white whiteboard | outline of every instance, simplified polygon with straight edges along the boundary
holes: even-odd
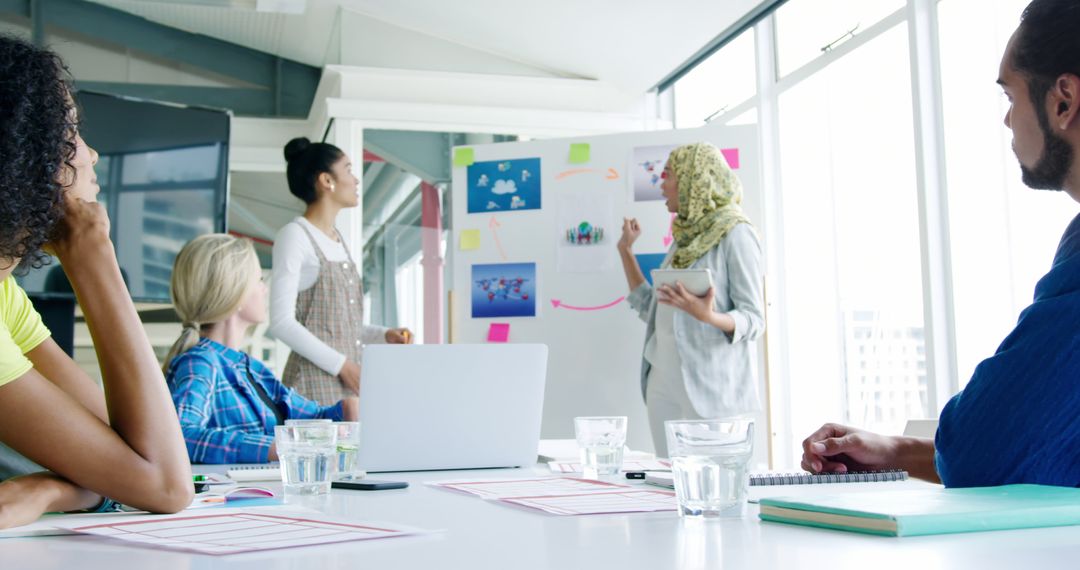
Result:
[[[629,293],[615,247],[624,217],[637,217],[644,229],[634,248],[635,254],[665,252],[671,217],[661,201],[634,201],[633,180],[645,173],[634,161],[635,148],[707,141],[724,150],[737,149],[739,177],[744,189],[743,209],[762,235],[763,214],[760,185],[760,156],[756,125],[617,134],[573,139],[553,139],[470,146],[476,162],[540,159],[541,209],[468,213],[467,166],[454,166],[452,183],[452,240],[446,248],[453,278],[452,337],[458,343],[486,343],[490,323],[510,324],[509,342],[545,343],[550,347],[542,433],[543,438],[573,438],[573,417],[585,415],[629,415],[628,445],[635,449],[653,449],[640,387],[640,372],[645,326],[624,301],[603,309]],[[535,317],[472,318],[472,268],[473,264],[536,263]],[[593,272],[570,272],[576,263],[566,264],[566,228],[575,204],[589,214],[607,204],[611,212],[591,224],[606,225],[602,242],[570,252],[579,267],[584,256]],[[572,143],[589,143],[589,161],[573,164],[569,162]],[[462,231],[480,230],[480,246],[467,252],[460,249]],[[765,424],[759,419],[758,442],[764,442]],[[764,457],[764,447],[758,444],[755,456]],[[598,249],[607,248],[611,256],[605,257]],[[765,390],[758,388],[765,406]]]

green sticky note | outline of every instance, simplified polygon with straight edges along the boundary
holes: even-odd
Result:
[[[454,156],[453,164],[455,167],[468,166],[472,165],[475,161],[474,156],[474,149],[470,147],[463,147],[461,148],[456,148]]]
[[[459,249],[462,251],[469,251],[478,249],[480,247],[481,237],[481,232],[477,229],[470,229],[468,230],[463,230],[460,235]]]
[[[587,163],[590,159],[590,143],[572,143],[570,146],[569,162],[573,164]]]

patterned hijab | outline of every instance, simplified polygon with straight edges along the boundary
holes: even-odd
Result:
[[[672,266],[681,269],[687,268],[719,243],[739,223],[751,223],[741,209],[742,191],[741,183],[732,171],[718,148],[708,143],[695,143],[676,148],[670,155],[668,163],[677,180],[679,209],[672,226],[674,239],[677,247],[672,258]]]

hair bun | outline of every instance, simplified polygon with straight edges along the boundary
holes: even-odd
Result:
[[[298,137],[289,141],[284,148],[284,156],[286,160],[290,162],[302,154],[310,147],[311,143],[307,137]]]

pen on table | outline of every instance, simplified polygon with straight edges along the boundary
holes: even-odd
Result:
[[[625,475],[627,479],[645,479],[647,473],[652,472],[670,472],[670,469],[652,469],[648,470],[625,471]]]

